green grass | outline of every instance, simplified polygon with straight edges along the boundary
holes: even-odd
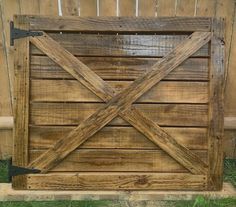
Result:
[[[225,159],[224,164],[224,180],[228,182],[231,182],[234,186],[236,189],[236,159]]]
[[[2,183],[9,182],[8,171],[8,165],[9,161],[7,160],[0,160],[0,183]]]

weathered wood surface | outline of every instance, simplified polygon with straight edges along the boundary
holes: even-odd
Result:
[[[144,93],[152,87],[176,67],[189,57],[209,41],[211,37],[211,33],[201,33],[195,32],[158,63],[153,66],[153,70],[147,73],[133,82],[128,88],[111,99],[106,106],[96,112],[81,124],[66,137],[58,141],[55,147],[51,148],[36,160],[30,164],[30,167],[35,166],[43,172],[45,172],[54,166],[62,159],[96,132],[103,127],[120,113],[127,120],[149,138],[156,143],[163,149],[166,151],[189,170],[196,174],[201,173],[205,173],[207,165],[194,154],[189,151],[189,150],[178,143],[169,135],[153,122],[145,117],[134,108],[129,111],[129,105],[137,99]],[[35,44],[50,57],[54,57],[54,61],[62,65],[58,57],[49,52],[45,44],[50,38],[44,34],[44,42],[40,41],[43,38],[31,38],[31,41]],[[101,78],[97,77],[97,83],[91,87],[84,79],[82,83],[89,86],[94,92],[94,87],[97,95],[106,100],[106,96],[101,96],[101,92],[106,88],[107,94],[112,94],[113,92],[110,93],[105,82],[101,82]],[[77,60],[66,51],[63,53],[72,61]],[[58,45],[51,40],[51,46],[54,45],[59,50],[56,52],[63,52],[59,45]],[[79,77],[78,72],[76,73],[64,64],[66,70],[75,73],[75,77]],[[58,153],[55,154],[55,149],[60,151],[60,147],[63,152],[63,154],[58,157]],[[82,69],[78,68],[80,72],[85,74],[83,66]],[[162,140],[161,142],[156,138],[157,133]],[[91,126],[92,122],[96,122],[96,126]],[[82,66],[81,62],[76,62]],[[92,81],[87,77],[87,81]],[[103,88],[99,86],[99,81]],[[65,144],[68,140],[70,144]],[[76,136],[80,138],[76,140]],[[76,141],[77,141],[77,145],[75,145]]]
[[[192,175],[188,173],[109,173],[102,172],[104,173],[77,173],[57,174],[35,175],[31,175],[27,176],[27,189],[60,190],[62,187],[66,190],[95,190],[93,189],[102,190],[141,190],[139,189],[148,190],[158,190],[162,189],[169,190],[179,190],[183,189],[190,190],[202,190],[206,189],[206,176],[202,175]],[[61,184],[63,182],[63,186]]]
[[[28,141],[29,137],[28,132],[29,107],[29,38],[25,38],[20,41],[15,41],[15,55],[14,53],[15,60],[14,64],[15,68],[15,89],[14,87],[15,92],[14,97],[15,101],[14,112],[14,126],[15,124],[13,142],[14,146],[13,163],[15,166],[24,167],[28,166]],[[29,25],[22,19],[19,17],[14,19],[15,25],[18,28],[27,30]],[[19,188],[24,188],[25,186],[24,180],[19,177],[13,177],[13,183],[14,187]]]
[[[30,25],[30,30],[60,31],[80,31],[87,32],[91,31],[106,32],[153,32],[174,31],[178,32],[185,31],[183,32],[204,31],[210,31],[211,27],[211,18],[205,17],[200,17],[196,18],[190,17],[162,17],[158,18],[146,17],[99,17],[83,17],[79,18],[70,16],[71,17],[63,17],[50,16],[46,17],[40,16],[27,16],[26,18]],[[185,22],[185,24],[182,23]]]
[[[36,102],[51,102],[49,101],[58,102],[104,102],[76,80],[37,80],[31,80],[31,101]],[[196,82],[162,81],[138,99],[136,102],[141,103],[168,103],[172,102],[177,103],[208,103],[208,83],[204,82]],[[132,82],[130,81],[107,81],[108,85],[114,89],[118,93],[126,89]]]
[[[103,171],[117,172],[121,171],[126,172],[165,172],[188,172],[188,170],[172,158],[167,154],[161,150],[157,150],[127,149],[79,149],[72,152],[62,161],[55,167],[48,171],[50,172],[53,171],[72,172],[70,171],[79,172],[90,172],[94,171],[105,172]],[[45,150],[34,150],[29,152],[30,161],[32,162],[45,152]],[[192,150],[192,152],[200,157],[203,161],[207,162],[207,151],[204,150],[200,151],[196,150]]]
[[[110,148],[118,149],[116,148],[125,149],[159,149],[159,147],[146,138],[142,133],[131,127],[124,127],[120,126],[110,127],[109,126],[103,128],[84,143],[79,148],[98,148],[103,149]],[[63,137],[76,127],[74,126],[30,126],[30,142],[29,140],[30,149],[47,149],[53,146],[56,141]],[[186,127],[188,128],[180,127],[163,127],[164,130],[172,136],[179,142],[185,146],[190,149],[207,150],[207,141],[206,137],[207,129],[205,128],[196,128]]]
[[[114,80],[132,80],[136,79],[142,75],[150,70],[150,68],[161,58],[136,58],[128,57],[130,58],[108,57],[77,57],[94,72],[103,79]],[[174,70],[167,75],[163,80],[193,80],[208,81],[208,68],[209,60],[206,58],[189,58],[181,64]],[[36,56],[32,55],[30,68],[31,68],[31,77],[39,79],[74,79],[74,77],[67,72],[49,58],[45,56]]]
[[[209,168],[208,187],[218,191],[222,188],[223,180],[223,150],[222,143],[224,128],[223,129],[224,123],[223,96],[224,64],[224,23],[223,19],[214,19],[213,24],[213,29],[214,35],[211,41],[211,46],[212,50],[211,53],[210,74],[211,79],[210,86],[209,114],[209,130],[208,135],[209,147],[208,145],[209,153]]]
[[[80,124],[99,109],[103,108],[105,104],[99,103],[90,103],[86,104],[80,103],[33,103],[30,107],[30,123],[37,125],[76,125]],[[162,126],[203,126],[207,126],[208,116],[207,117],[208,106],[204,105],[176,104],[133,104],[136,108],[144,113],[144,115],[158,124]],[[109,122],[109,125],[123,125],[127,126],[130,124],[125,121],[119,117]]]
[[[106,35],[84,34],[77,34],[65,33],[61,34],[49,33],[49,36],[59,43],[63,47],[67,50],[74,55],[79,56],[113,56],[136,57],[134,56],[143,57],[162,57],[166,55],[185,39],[189,35]],[[209,48],[207,44],[201,48],[192,55],[195,57],[209,57]],[[42,52],[32,45],[31,54],[44,54]]]

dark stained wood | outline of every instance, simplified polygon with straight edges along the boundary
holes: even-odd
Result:
[[[134,80],[150,70],[150,68],[161,58],[134,58],[104,57],[77,57],[94,72],[103,79],[114,80]],[[208,58],[189,58],[174,70],[167,75],[163,80],[201,80],[205,81],[208,80]],[[45,56],[36,56],[32,55],[30,69],[31,67],[31,77],[34,78],[67,79],[74,79],[72,75],[67,72],[49,58]]]
[[[85,104],[81,103],[33,103],[30,107],[30,123],[37,125],[77,125],[82,123],[84,119],[88,118],[90,116],[98,110],[102,108],[106,104],[98,103],[89,103]],[[208,117],[207,116],[208,106],[195,104],[196,105],[186,104],[134,104],[135,107],[143,112],[145,116],[162,126],[207,126]],[[116,125],[129,126],[130,124],[119,117],[116,117],[115,119],[108,123],[108,125]]]
[[[14,98],[15,102],[14,109],[14,136],[13,141],[14,145],[13,158],[13,165],[21,167],[26,167],[28,164],[28,127],[29,105],[29,42],[28,38],[25,38],[20,41],[15,41],[14,67],[15,73],[15,91]],[[25,177],[23,176],[13,177],[13,185],[14,189],[20,189],[25,188],[26,183],[25,182]],[[14,18],[15,26],[20,29],[24,29],[28,30],[29,26],[21,17]]]
[[[79,147],[82,148],[98,148],[103,149],[110,148],[118,149],[116,148],[125,149],[159,149],[159,147],[146,138],[144,135],[132,127],[125,127],[105,127],[98,132]],[[53,146],[56,141],[63,137],[76,127],[74,126],[30,126],[30,139],[29,143],[30,149],[47,149]],[[174,127],[163,127],[164,130],[172,136],[179,142],[185,146],[190,149],[207,150],[207,137],[206,139],[207,130],[206,128]]]
[[[153,17],[68,17],[46,16],[23,16],[29,22],[31,31],[32,30],[61,31],[82,31],[115,32],[152,32],[175,31],[189,32],[198,31],[210,31],[211,27],[211,18],[201,17],[161,17],[157,18]]]
[[[51,102],[49,101],[58,102],[104,102],[76,80],[37,80],[31,80],[31,101],[36,102]],[[146,103],[168,103],[172,102],[177,103],[208,103],[208,82],[198,82],[162,81],[150,90],[138,99],[137,102]],[[118,92],[125,90],[132,82],[130,81],[106,81],[110,86]]]
[[[192,175],[188,173],[123,173],[119,173],[104,172],[100,173],[66,173],[60,174],[56,173],[52,173],[44,175],[27,175],[27,188],[33,190],[33,189],[38,190],[62,190],[95,190],[93,189],[102,190],[141,190],[139,189],[148,190],[180,190],[184,189],[189,190],[202,190],[206,189],[206,175]]]
[[[145,117],[134,108],[130,111],[128,106],[137,99],[181,63],[209,41],[211,37],[211,33],[201,33],[195,32],[183,43],[178,46],[161,61],[154,65],[152,71],[148,72],[142,77],[133,82],[125,91],[120,93],[111,99],[106,106],[96,112],[81,124],[66,137],[58,141],[54,147],[46,152],[35,161],[30,164],[30,167],[36,166],[44,172],[56,165],[57,163],[96,132],[102,128],[110,121],[117,116],[119,112],[128,120],[133,124],[142,132],[147,135],[153,135],[147,131],[148,127],[153,127],[154,136],[150,138],[157,143],[171,155],[176,159],[193,173],[206,173],[206,164],[200,160],[197,156],[192,153],[186,148],[177,143],[175,140],[159,127]],[[34,38],[31,39],[39,47],[45,49],[45,46],[40,42]],[[156,138],[156,133],[161,137],[163,135],[164,140],[160,141]],[[137,121],[142,119],[146,128],[140,125]],[[96,122],[96,126],[91,126],[92,122]],[[167,142],[167,145],[163,145],[163,141]],[[101,79],[97,78],[97,84]],[[127,113],[131,117],[125,117]],[[74,61],[73,56],[70,60]],[[60,151],[63,153],[59,156]],[[74,144],[77,140],[77,145]],[[53,56],[52,54],[46,54]],[[132,113],[136,111],[136,114]],[[46,36],[44,35],[44,40]],[[104,87],[106,87],[103,82]],[[77,78],[78,74],[76,74]],[[100,95],[99,91],[98,95]]]
[[[64,34],[56,33],[48,33],[48,35],[60,44],[64,48],[74,55],[81,56],[109,56],[140,57],[162,57],[166,55],[186,38],[189,36],[187,35],[106,35],[86,34],[62,33]],[[207,44],[201,48],[192,55],[195,57],[205,57],[209,56],[209,48]],[[44,54],[41,51],[32,45],[31,50],[31,54]]]
[[[121,149],[80,149],[71,153],[63,160],[56,166],[48,172],[60,171],[65,172],[65,171],[70,172],[102,172],[106,171],[115,172],[152,172],[188,172],[188,170],[182,166],[172,158],[166,153],[161,150],[143,150],[141,149],[137,150],[127,149],[129,150]],[[30,156],[30,161],[32,162],[45,152],[45,150],[34,150],[29,152]],[[193,150],[192,152],[200,157],[203,161],[207,161],[207,154],[206,150],[202,151]]]
[[[212,50],[211,52],[210,75],[211,79],[210,88],[209,116],[209,130],[208,135],[209,147],[208,145],[209,151],[209,163],[210,163],[209,167],[208,188],[214,190],[221,190],[223,182],[223,150],[222,143],[224,128],[223,129],[224,124],[223,97],[224,71],[224,23],[223,19],[214,19],[213,24],[213,31],[214,35],[211,42],[211,46]]]

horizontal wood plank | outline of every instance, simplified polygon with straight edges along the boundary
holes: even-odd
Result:
[[[211,18],[203,17],[163,17],[159,18],[145,17],[72,17],[40,16],[31,16],[25,16],[25,19],[29,22],[31,30],[36,30],[59,31],[85,31],[89,32],[93,31],[104,32],[150,32],[177,31],[184,32],[188,31],[190,32],[197,31],[210,31],[211,27]]]
[[[141,133],[132,127],[105,127],[94,135],[83,144],[79,147],[84,149],[89,148],[118,148],[141,149],[160,149],[157,145],[153,143],[149,140]],[[61,138],[65,136],[72,130],[76,127],[67,127],[59,126],[61,127],[53,126],[30,126],[30,138],[29,143],[30,149],[47,149],[53,146],[53,144]],[[206,137],[207,129],[205,128],[185,128],[163,127],[164,131],[165,130],[179,142],[185,146],[190,149],[207,149],[207,141]]]
[[[69,172],[74,171],[82,172],[89,171],[94,171],[98,172],[105,171],[125,171],[127,172],[134,171],[141,172],[139,171],[152,172],[188,172],[188,170],[181,165],[167,154],[161,150],[139,150],[111,149],[113,150],[105,149],[80,149],[71,153],[63,160],[56,166],[49,171],[65,171]],[[46,151],[44,150],[32,150],[29,152],[30,158],[30,162],[33,161]],[[203,161],[207,162],[207,151],[203,150],[199,151],[197,150],[192,150],[192,152],[199,156]]]
[[[76,80],[31,80],[31,101],[38,102],[51,102],[49,101],[58,102],[104,102],[92,92]],[[180,103],[208,103],[208,83],[204,82],[197,82],[161,81],[137,100],[137,102],[144,103],[167,103],[171,102]],[[124,90],[133,82],[130,81],[106,81],[115,91],[120,92]]]
[[[79,57],[77,58],[89,67],[89,68],[103,79],[116,80],[132,80],[136,79],[142,75],[150,70],[150,68],[161,58],[130,58],[108,57]],[[189,58],[164,78],[163,80],[208,80],[208,62],[209,62],[207,58]],[[60,79],[58,78],[67,79],[74,79],[74,77],[64,70],[58,65],[49,58],[45,56],[37,56],[31,55],[31,78],[43,78]]]
[[[101,103],[86,103],[88,104],[80,103],[32,103],[30,109],[30,123],[36,125],[77,125],[81,123],[91,115],[99,109],[105,105]],[[208,109],[207,105],[191,104],[134,104],[136,108],[140,110],[148,117],[160,125],[175,126],[206,126],[208,114],[207,113]],[[130,125],[119,117],[117,117],[107,125]]]
[[[27,175],[27,189],[36,190],[101,190],[166,190],[206,190],[206,176],[202,175],[193,175],[189,173],[119,173],[104,172],[100,173],[61,173],[37,174]]]
[[[87,34],[65,33],[49,33],[48,35],[51,37],[67,50],[74,55],[79,56],[109,56],[140,57],[162,57],[166,55],[179,44],[189,36],[187,35],[105,35]],[[201,56],[207,57],[209,54],[209,47],[207,43],[205,46],[204,46],[192,55],[196,57]],[[44,54],[32,44],[31,47],[31,54]]]

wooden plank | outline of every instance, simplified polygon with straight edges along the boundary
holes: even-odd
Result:
[[[80,5],[79,3],[81,3],[77,0],[61,0],[62,15],[65,16],[79,16]]]
[[[33,30],[59,31],[83,31],[112,32],[150,32],[177,31],[181,32],[206,31],[210,31],[211,27],[211,19],[203,17],[194,18],[190,17],[162,17],[158,18],[146,17],[98,17],[85,17],[81,18],[77,17],[60,17],[52,16],[48,17],[38,16],[31,16],[29,15],[25,17],[30,24],[30,29]]]
[[[5,160],[11,158],[12,156],[13,138],[12,140],[13,134],[12,129],[1,129],[0,132],[0,160]]]
[[[80,10],[80,16],[88,16],[92,17],[97,16],[97,0],[79,0]]]
[[[182,166],[167,154],[161,150],[148,150],[114,149],[81,149],[74,151],[69,155],[55,167],[48,172],[76,172],[102,172],[106,171],[115,172],[152,172],[188,172],[188,170]],[[44,150],[33,150],[29,152],[30,156],[30,161],[32,162],[46,151]],[[200,157],[205,161],[207,160],[207,151],[201,151],[193,150],[192,152]]]
[[[231,129],[227,130],[228,129],[224,130],[224,139],[223,137],[224,141],[223,143],[224,153],[224,157],[235,159],[236,157],[236,131],[234,130],[229,130]]]
[[[99,109],[103,108],[105,104],[99,103],[92,103],[88,104],[78,103],[35,103],[31,104],[30,119],[30,124],[41,125],[76,125],[80,124]],[[175,104],[134,104],[135,107],[143,112],[146,116],[154,121],[158,124],[162,126],[207,126],[207,105]],[[125,121],[119,117],[109,122],[109,125],[118,125],[129,126],[129,124]]]
[[[159,189],[168,190],[180,190],[184,189],[189,190],[202,190],[206,189],[206,176],[202,175],[192,175],[188,173],[108,173],[101,173],[65,173],[61,174],[57,173],[42,175],[27,175],[27,188],[33,190],[33,189],[38,190],[61,190],[59,189],[68,190],[141,190],[139,189],[148,190],[161,190]]]
[[[224,101],[225,116],[231,117],[234,116],[236,117],[236,98],[235,94],[236,86],[235,80],[236,74],[235,65],[236,67],[236,61],[234,57],[235,57],[236,53],[236,16],[234,13],[232,33],[230,47],[230,51],[227,53],[228,55],[229,56],[225,55],[226,59],[228,59],[228,68],[226,68],[227,72],[225,73],[226,75],[225,79],[227,78],[225,90],[225,103]],[[230,13],[228,17],[226,20],[228,22],[228,26],[226,22],[226,29],[230,30],[229,25],[230,27],[230,17],[231,19]],[[229,34],[226,34],[227,37],[229,37]],[[225,1],[228,2],[230,1]]]
[[[116,10],[118,9],[116,7],[117,5],[116,1],[118,0],[99,0],[99,16],[116,16],[117,12]]]
[[[221,43],[224,38],[224,21],[221,19],[214,19],[213,23],[213,27],[214,35],[211,42],[211,46],[212,50],[211,54],[210,73],[211,80],[210,81],[210,88],[209,111],[209,130],[208,134],[209,146],[208,145],[209,153],[208,157],[209,163],[208,187],[209,189],[218,190],[222,189],[223,177],[223,152],[222,141],[224,128],[223,127],[224,120],[223,119],[224,115],[223,106],[223,87],[224,81],[223,83],[224,77],[224,44]]]
[[[216,5],[217,1],[215,0],[197,0],[196,11],[196,16],[197,16],[214,17],[215,15],[216,9]]]
[[[76,80],[31,80],[31,101],[38,102],[51,102],[49,101],[58,102],[104,102],[92,92]],[[137,102],[144,103],[168,103],[172,102],[177,103],[208,103],[208,82],[195,82],[163,81],[154,87],[138,99]],[[131,81],[106,81],[110,86],[118,92],[122,91],[132,83]]]
[[[177,0],[176,3],[177,1],[176,8],[176,16],[194,16],[195,12],[195,0]]]
[[[0,129],[12,129],[13,127],[13,116],[0,116]]]
[[[13,140],[14,144],[13,157],[13,163],[15,166],[26,167],[28,164],[28,127],[29,105],[29,38],[24,38],[19,40],[15,41],[15,52],[14,56],[15,58],[14,62],[15,66],[15,95],[14,99],[16,104],[15,103],[14,122],[15,126],[14,131],[14,136]],[[20,188],[24,188],[25,186],[24,178],[18,177],[13,177],[13,186],[15,189]],[[19,16],[14,19],[15,26],[20,29],[28,29],[28,24],[24,22],[24,19],[21,19]]]
[[[152,121],[147,118],[141,113],[133,107],[129,110],[129,105],[137,99],[175,68],[204,45],[211,39],[211,33],[201,33],[195,32],[190,36],[181,44],[178,46],[161,61],[157,63],[152,67],[153,69],[142,77],[133,82],[125,91],[120,93],[111,99],[106,106],[100,109],[81,124],[67,136],[56,143],[56,146],[50,149],[41,156],[35,161],[30,164],[29,167],[34,167],[34,166],[44,172],[56,165],[62,159],[108,123],[120,113],[124,118],[163,149],[167,152],[190,171],[195,174],[204,173],[205,175],[207,165],[197,156],[189,151],[188,149],[178,143],[169,135]],[[109,100],[113,93],[109,86],[94,74],[96,81],[96,85],[89,74],[93,71],[85,71],[86,67],[80,62],[76,61],[73,55],[62,49],[60,45],[53,41],[44,34],[41,38],[31,38],[31,41],[44,51],[50,57],[54,57],[54,61],[61,65],[66,70],[72,74],[85,85],[95,92],[100,97],[106,101]],[[54,45],[57,53],[64,53],[64,58],[63,65],[60,59],[56,56],[48,50],[45,43],[50,40],[51,42],[50,46]],[[78,71],[70,69],[70,66],[74,61],[81,66]],[[60,153],[61,149],[64,153],[59,156],[55,149]],[[69,58],[69,67],[65,65]],[[164,140],[157,139],[157,135]],[[83,79],[79,76],[84,73]],[[96,121],[96,126],[91,124]],[[66,144],[68,140],[70,140],[68,144]],[[40,42],[41,39],[45,41]],[[76,141],[78,145],[75,145]],[[143,124],[140,125],[141,121]]]
[[[134,80],[150,70],[150,69],[156,62],[160,60],[159,58],[129,58],[107,57],[77,57],[94,72],[104,80]],[[168,74],[163,80],[191,80],[208,81],[208,67],[209,61],[205,58],[190,58],[185,61],[173,71]],[[31,72],[31,78],[49,79],[74,79],[74,77],[67,72],[49,58],[45,56],[31,56],[30,64]]]
[[[136,16],[136,0],[128,0],[130,1],[124,0],[119,0],[119,16]]]
[[[225,117],[224,120],[224,128],[227,129],[236,129],[236,117]]]
[[[158,57],[162,57],[166,55],[186,38],[189,36],[185,35],[123,35],[105,35],[81,34],[65,33],[61,34],[57,33],[49,33],[50,38],[51,37],[67,50],[74,55],[79,56],[127,56]],[[209,48],[208,44],[192,55],[195,57],[201,56],[200,57],[209,55]],[[33,46],[32,45],[31,54],[44,54],[40,50]]]
[[[167,16],[175,16],[176,12],[175,10],[175,6],[176,0],[157,0],[157,15],[158,17]]]
[[[157,6],[157,0],[139,0],[138,3],[138,16],[155,16],[157,11],[156,12]]]
[[[134,128],[130,127],[105,127],[102,129],[81,145],[81,148],[111,148],[118,149],[116,148],[129,149],[158,149],[160,148],[150,141],[141,133]],[[67,126],[69,127],[61,126],[60,127],[54,126],[30,126],[30,139],[29,141],[30,149],[47,149],[53,146],[56,141],[63,137],[76,127]],[[205,128],[193,128],[171,127],[163,127],[170,135],[175,137],[177,141],[185,146],[190,149],[196,149],[200,150],[207,149],[207,141],[206,137],[207,129]]]
[[[40,15],[52,15],[50,16],[54,15],[58,16],[58,0],[39,0],[39,4],[40,8],[39,6],[40,11]],[[28,12],[29,14],[29,9]]]

